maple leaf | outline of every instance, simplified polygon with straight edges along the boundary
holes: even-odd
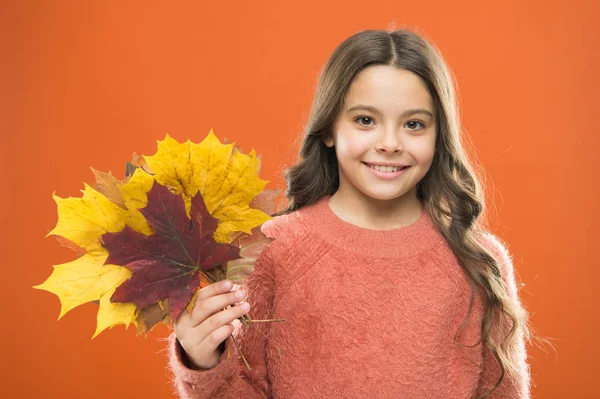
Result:
[[[141,309],[136,318],[137,331],[135,335],[140,335],[142,334],[147,335],[150,330],[160,323],[168,325],[172,323],[170,312],[169,300],[167,299]]]
[[[53,194],[53,197],[57,204],[58,212],[60,216],[55,228],[46,235],[59,235],[72,242],[76,245],[89,251],[101,248],[99,237],[107,231],[118,232],[124,227],[126,218],[126,211],[110,201],[103,195],[88,185],[84,183],[83,198],[61,198]]]
[[[172,193],[164,186],[155,182],[148,194],[147,207],[140,209],[153,230],[153,234],[149,236],[139,233],[127,226],[121,231],[116,233],[108,233],[102,236],[103,245],[110,252],[106,263],[127,267],[132,273],[132,277],[118,286],[111,298],[111,302],[132,302],[139,308],[144,308],[166,299],[169,301],[171,320],[174,320],[190,301],[199,284],[201,270],[209,270],[228,261],[239,258],[240,248],[233,245],[216,242],[212,237],[220,222],[208,213],[202,197],[199,193],[192,198],[189,218],[181,195]]]
[[[135,315],[139,312],[133,303],[113,303],[110,299],[116,288],[112,288],[103,295],[102,296],[99,301],[99,309],[97,315],[97,326],[92,338],[94,338],[107,328],[113,328],[115,325],[124,324],[127,329],[131,322],[140,330],[138,318],[140,317]],[[120,267],[122,270],[127,268]]]
[[[265,190],[256,196],[250,203],[250,207],[253,208],[258,209],[269,215],[273,215],[275,213],[287,208],[288,204],[287,198],[282,196],[284,190],[278,189]]]
[[[132,157],[132,161],[126,163],[126,176],[127,178],[133,174],[136,168],[140,168],[152,176],[154,174],[151,170],[143,156],[136,153],[134,153]]]
[[[54,270],[51,276],[43,284],[33,287],[47,290],[56,294],[61,300],[61,311],[59,315],[59,319],[75,307],[93,300],[99,300],[106,292],[127,280],[131,274],[127,269],[121,267],[108,265],[103,266],[109,254],[104,250],[87,253],[73,261],[63,264],[54,266]]]
[[[94,188],[99,192],[100,192],[109,200],[123,209],[127,210],[127,208],[121,192],[119,188],[119,181],[113,176],[111,172],[105,173],[98,171],[93,168],[90,168],[94,174],[96,178],[96,184]]]

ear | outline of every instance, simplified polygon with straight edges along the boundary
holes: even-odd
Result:
[[[334,146],[335,143],[334,142],[333,138],[330,133],[329,135],[325,136],[327,137],[322,138],[322,140],[326,146],[330,148]]]

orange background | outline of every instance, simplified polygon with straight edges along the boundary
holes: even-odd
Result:
[[[90,304],[75,309],[56,322],[60,307],[57,296],[30,288],[45,281],[54,265],[73,260],[75,254],[44,235],[57,224],[56,206],[50,194],[79,197],[84,182],[93,183],[92,167],[124,177],[124,166],[134,152],[151,155],[166,132],[176,139],[199,141],[213,128],[218,137],[233,139],[247,152],[254,147],[263,157],[262,177],[272,182],[266,188],[283,187],[282,168],[295,160],[296,140],[307,118],[319,70],[332,50],[347,36],[366,28],[415,27],[440,47],[458,79],[464,125],[490,178],[492,229],[510,244],[519,278],[525,285],[519,293],[538,335],[551,339],[554,347],[529,345],[534,398],[599,398],[599,267],[598,151],[600,140],[598,125],[600,2],[508,1],[499,2],[463,1],[396,2],[384,1],[197,1],[166,2],[74,1],[4,1],[0,7],[0,109],[2,180],[0,187],[3,316],[0,396],[10,398],[58,397],[65,398],[173,398],[166,370],[165,325],[144,339],[119,326],[92,340],[97,306]]]

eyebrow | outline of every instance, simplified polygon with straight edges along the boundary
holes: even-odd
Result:
[[[401,114],[402,117],[413,116],[411,115],[422,113],[420,114],[425,114],[432,118],[435,118],[432,112],[424,108],[420,108],[418,109],[413,109],[407,110]],[[346,109],[346,113],[351,111],[360,109],[369,111],[378,114],[382,113],[376,108],[371,106],[358,104],[353,106]]]

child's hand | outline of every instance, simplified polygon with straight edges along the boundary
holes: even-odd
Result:
[[[209,369],[216,366],[222,353],[218,346],[233,333],[234,328],[231,322],[248,312],[250,306],[244,302],[223,311],[227,306],[240,302],[244,297],[244,292],[240,290],[230,291],[232,285],[231,281],[227,280],[211,284],[201,289],[198,293],[196,302],[191,313],[184,310],[177,319],[174,325],[175,335],[188,356],[192,367],[198,369]],[[244,310],[244,305],[249,308]]]

